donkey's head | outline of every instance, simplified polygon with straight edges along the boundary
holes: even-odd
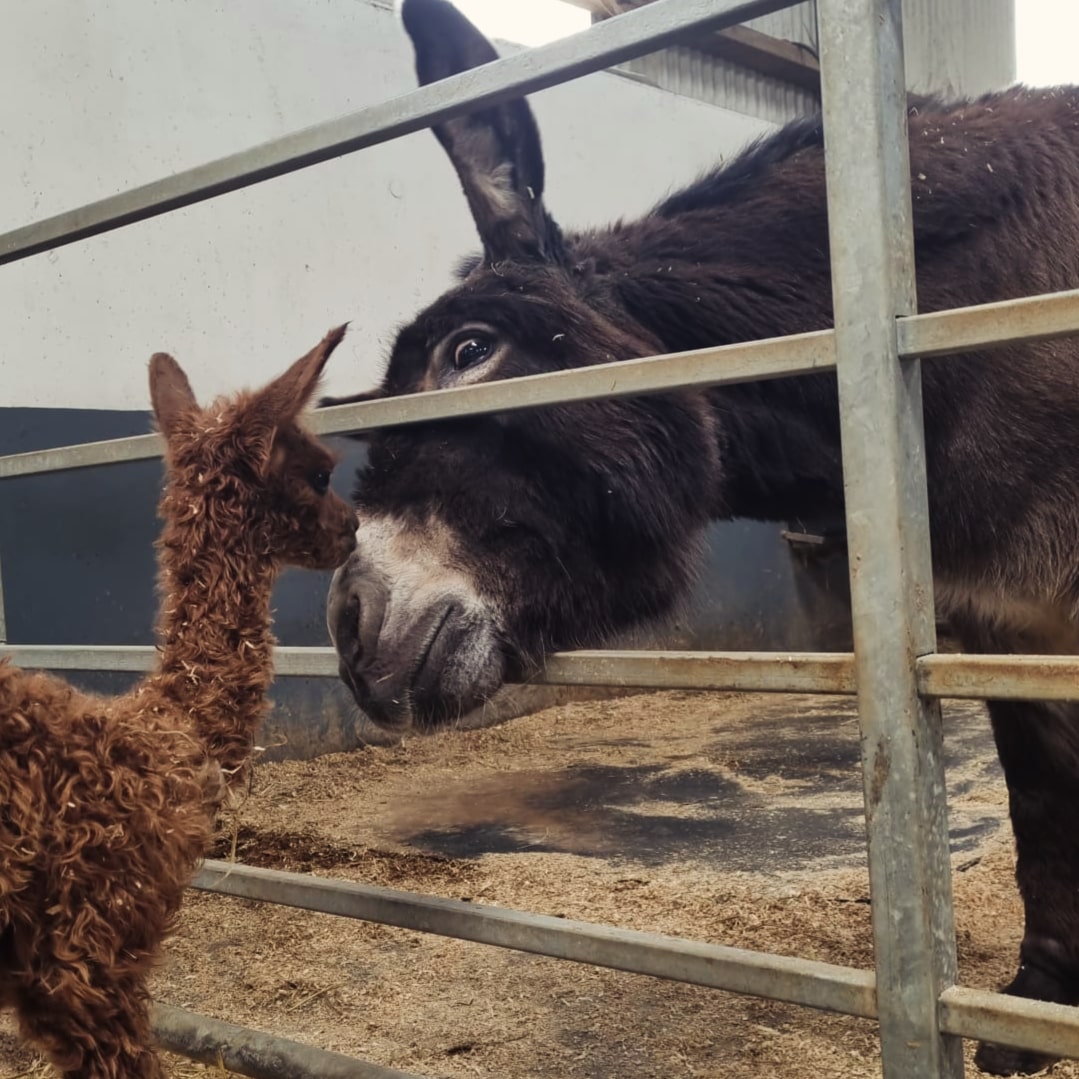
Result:
[[[355,546],[355,516],[349,505],[328,487],[335,457],[302,427],[300,414],[313,397],[325,362],[345,334],[342,326],[330,332],[319,345],[262,390],[224,398],[203,409],[198,406],[186,376],[174,358],[159,352],[150,361],[150,391],[156,422],[165,439],[168,480],[163,511],[175,528],[167,529],[162,542],[192,542],[192,530],[203,530],[198,544],[252,555],[278,563],[316,569],[334,569],[343,563]]]
[[[687,588],[707,510],[700,492],[718,466],[710,416],[699,397],[687,394],[573,404],[375,433],[355,494],[360,524],[357,551],[333,579],[327,615],[345,680],[363,710],[389,729],[450,720],[482,703],[511,674],[527,668],[551,650],[598,642],[616,631],[664,613]],[[457,171],[482,242],[483,254],[462,266],[460,283],[399,332],[382,385],[374,394],[325,402],[400,395],[632,358],[661,351],[661,341],[630,316],[619,290],[624,274],[605,235],[565,237],[543,206],[544,166],[537,126],[525,100],[517,100],[440,124],[434,131]],[[428,84],[497,58],[490,43],[446,0],[403,0],[401,14],[416,51],[419,79]]]

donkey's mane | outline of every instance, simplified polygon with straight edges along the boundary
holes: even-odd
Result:
[[[749,144],[731,160],[718,164],[689,185],[662,200],[651,212],[652,216],[667,218],[696,211],[712,209],[739,200],[748,186],[759,180],[775,165],[806,149],[822,147],[823,131],[820,114],[791,121],[779,130],[759,137]]]

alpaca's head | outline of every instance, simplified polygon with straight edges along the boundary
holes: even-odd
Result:
[[[280,563],[315,569],[332,569],[342,564],[355,547],[355,512],[328,486],[336,457],[301,425],[300,415],[312,399],[325,363],[346,332],[343,326],[331,331],[318,346],[261,390],[223,398],[204,408],[199,408],[182,368],[168,354],[155,354],[150,363],[150,391],[158,426],[165,439],[169,485],[163,511],[190,536],[199,532],[198,546],[220,546],[222,557],[244,550]]]

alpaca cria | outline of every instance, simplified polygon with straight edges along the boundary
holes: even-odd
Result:
[[[272,677],[271,586],[284,564],[328,570],[341,564],[354,547],[355,514],[328,486],[334,459],[297,421],[344,329],[340,327],[266,388],[198,408],[185,375],[173,359],[160,353],[150,361],[150,385],[155,417],[166,442],[166,486],[161,500],[159,666],[129,694],[112,700],[85,694],[57,679],[0,663],[0,987],[3,1003],[16,1009],[24,1035],[43,1049],[66,1076],[84,1079],[152,1079],[163,1073],[151,1041],[147,976],[207,841],[230,780],[247,764],[256,729],[267,711],[266,692]]]

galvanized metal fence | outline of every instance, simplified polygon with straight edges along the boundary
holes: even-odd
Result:
[[[975,1038],[1079,1057],[1079,1010],[957,986],[939,698],[1079,699],[1079,662],[1055,657],[945,655],[936,653],[920,396],[919,360],[1011,343],[1079,333],[1079,291],[925,315],[915,313],[900,0],[818,0],[835,328],[828,331],[327,409],[313,418],[321,434],[387,427],[441,418],[835,370],[839,384],[855,642],[854,654],[579,652],[551,656],[541,680],[553,683],[857,694],[860,713],[876,968],[874,972],[244,866],[208,861],[195,887],[800,1004],[879,1020],[885,1079],[954,1079],[963,1073],[959,1038]],[[394,138],[489,104],[554,85],[666,46],[688,31],[723,28],[789,6],[788,0],[662,0],[565,40],[515,55],[381,104],[0,236],[0,263],[11,262]],[[274,1074],[389,1077],[403,1074],[162,1007],[156,1026],[165,1045],[258,1076]],[[0,479],[155,457],[162,449],[154,435],[0,457]],[[6,646],[0,592],[0,646],[26,667],[143,671],[155,662],[152,648]],[[336,676],[336,661],[330,649],[281,648],[277,654],[279,673]]]

